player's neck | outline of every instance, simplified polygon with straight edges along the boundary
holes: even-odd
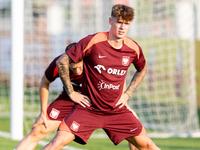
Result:
[[[108,43],[114,48],[117,49],[121,49],[123,45],[124,41],[123,39],[118,39],[110,34],[110,36],[108,32],[107,39]]]

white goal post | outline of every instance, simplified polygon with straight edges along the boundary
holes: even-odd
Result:
[[[137,42],[143,50],[146,59],[148,71],[143,81],[132,95],[128,102],[131,108],[135,110],[140,120],[151,136],[161,137],[160,132],[164,137],[173,136],[190,136],[193,132],[197,138],[200,129],[199,124],[197,108],[195,73],[195,39],[200,37],[199,29],[195,28],[199,25],[200,16],[199,12],[200,8],[200,4],[198,0],[169,0],[165,1],[161,0],[59,0],[51,1],[29,0],[0,0],[0,100],[0,119],[8,118],[11,114],[11,134],[13,139],[20,139],[30,131],[33,123],[40,112],[39,87],[39,83],[44,72],[49,63],[57,56],[64,52],[66,46],[72,42],[77,42],[85,36],[101,31],[109,31],[109,25],[108,20],[112,5],[119,3],[123,3],[132,6],[135,10],[135,18],[128,32],[128,36]],[[60,93],[62,89],[62,84],[58,78],[50,87],[50,91],[49,102],[53,101]],[[135,71],[132,65],[127,74],[127,84],[129,83]]]
[[[10,107],[11,111],[10,120],[10,126],[11,138],[14,140],[21,140],[23,137],[23,68],[24,60],[23,62],[24,56],[23,54],[24,50],[24,0],[20,0],[16,1],[13,0],[11,4],[11,37],[12,41],[11,62],[11,89],[10,96],[11,100]]]

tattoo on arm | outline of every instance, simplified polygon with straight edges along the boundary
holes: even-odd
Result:
[[[61,80],[68,95],[72,93],[74,91],[73,88],[72,84],[71,83],[69,69],[69,63],[73,62],[72,61],[70,57],[66,54],[64,54],[57,60],[56,64],[58,69],[59,75]]]
[[[146,65],[143,69],[144,70],[138,71],[137,70],[133,77],[131,81],[129,86],[125,92],[126,93],[130,96],[135,90],[139,85],[143,79],[146,73],[147,69]]]

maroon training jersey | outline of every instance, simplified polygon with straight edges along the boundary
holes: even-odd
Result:
[[[132,62],[138,71],[143,69],[145,65],[145,59],[142,50],[138,44],[134,41],[127,37],[124,38],[124,43],[122,49],[115,49],[108,43],[107,38],[107,32],[101,32],[93,35],[89,35],[81,40],[74,46],[66,52],[69,56],[75,62],[82,59],[84,60],[84,67],[83,78],[82,89],[81,93],[85,95],[89,96],[92,102],[92,106],[87,109],[92,109],[94,108],[103,112],[109,112],[114,110],[119,111],[119,106],[115,106],[121,96],[126,75],[129,67]]]
[[[57,70],[56,61],[60,58],[61,54],[60,56],[56,57],[50,64],[46,70],[45,73],[46,78],[51,82],[52,82],[57,78],[59,77],[58,68]],[[72,71],[70,69],[70,78],[75,91],[79,91],[81,90],[82,78],[82,74],[78,76],[79,75],[77,75]],[[64,89],[63,87],[63,92],[61,93],[68,95]]]

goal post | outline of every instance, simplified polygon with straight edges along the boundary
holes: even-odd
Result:
[[[11,3],[11,36],[12,44],[11,49],[12,47],[11,54],[11,80],[10,84],[11,90],[11,97],[10,95],[11,101],[10,106],[11,110],[10,119],[10,126],[11,138],[14,140],[21,140],[23,137],[23,65],[24,59],[23,55],[24,47],[24,31],[23,33],[24,27],[24,20],[23,22],[24,14],[24,0],[13,0]]]

